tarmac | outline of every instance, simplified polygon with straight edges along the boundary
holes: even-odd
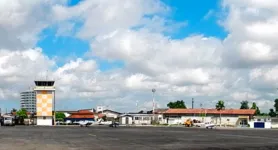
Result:
[[[210,129],[197,128],[175,127],[124,127],[112,128],[104,125],[102,126],[80,127],[71,127],[64,126],[60,127],[20,126],[9,127],[3,126],[0,127],[0,150],[4,150],[8,149],[17,150],[74,150],[80,149],[81,150],[132,150],[182,150],[209,149],[214,150],[227,149],[241,149],[245,150],[254,149],[277,149],[278,145],[278,130],[272,129]]]

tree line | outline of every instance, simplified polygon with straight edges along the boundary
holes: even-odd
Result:
[[[274,108],[271,108],[269,109],[269,113],[261,113],[260,109],[254,101],[251,105],[251,107],[249,107],[249,102],[246,100],[241,101],[241,105],[239,109],[254,109],[256,110],[255,115],[262,116],[266,116],[275,117],[277,116],[278,108],[278,98],[274,100]],[[183,100],[178,100],[174,102],[169,102],[167,105],[168,108],[182,108],[186,109],[187,108]],[[225,104],[223,100],[219,100],[216,104],[215,107],[217,110],[221,110],[225,109]]]
[[[11,111],[12,115],[14,112],[16,115],[17,116],[21,119],[25,119],[28,118],[27,110],[23,108],[18,110],[17,110],[13,108]],[[63,120],[65,118],[65,114],[60,112],[56,112],[55,114],[56,120]],[[32,118],[33,118],[35,114],[33,114],[29,117]]]

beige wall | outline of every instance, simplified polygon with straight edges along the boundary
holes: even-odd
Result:
[[[37,113],[36,115],[39,116],[52,116],[52,112],[53,108],[52,110],[53,106],[52,108],[53,96],[52,91],[37,91],[36,97],[37,99],[36,107]]]

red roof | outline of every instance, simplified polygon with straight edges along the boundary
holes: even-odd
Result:
[[[203,113],[210,114],[219,114],[220,112],[216,109],[169,109],[163,114],[199,114]],[[254,109],[225,109],[220,111],[222,112],[220,113],[223,114],[240,115],[254,115],[256,110]]]
[[[69,113],[72,114],[67,118],[94,118],[94,113],[89,110],[79,110],[76,112]]]
[[[94,115],[72,115],[67,118],[94,118]]]
[[[94,113],[90,111],[92,110],[78,110],[79,113]]]
[[[90,112],[73,112],[75,113],[71,113],[71,115],[94,115],[94,113]]]
[[[71,115],[67,118],[94,118],[95,115],[96,117],[96,115],[100,118],[104,117],[106,115],[104,114],[98,114],[88,111],[80,111],[82,112],[78,111],[80,112],[75,112],[71,113]]]
[[[154,109],[156,110],[153,112],[160,114],[165,112],[169,109],[167,108],[162,108],[158,109]]]

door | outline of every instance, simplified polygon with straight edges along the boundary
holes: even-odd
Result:
[[[263,122],[254,122],[254,128],[265,128],[265,123]]]
[[[242,119],[241,121],[241,125],[242,127],[246,127],[248,124],[248,123],[247,119]]]
[[[126,121],[125,119],[126,124],[129,124],[129,117],[125,117]]]

